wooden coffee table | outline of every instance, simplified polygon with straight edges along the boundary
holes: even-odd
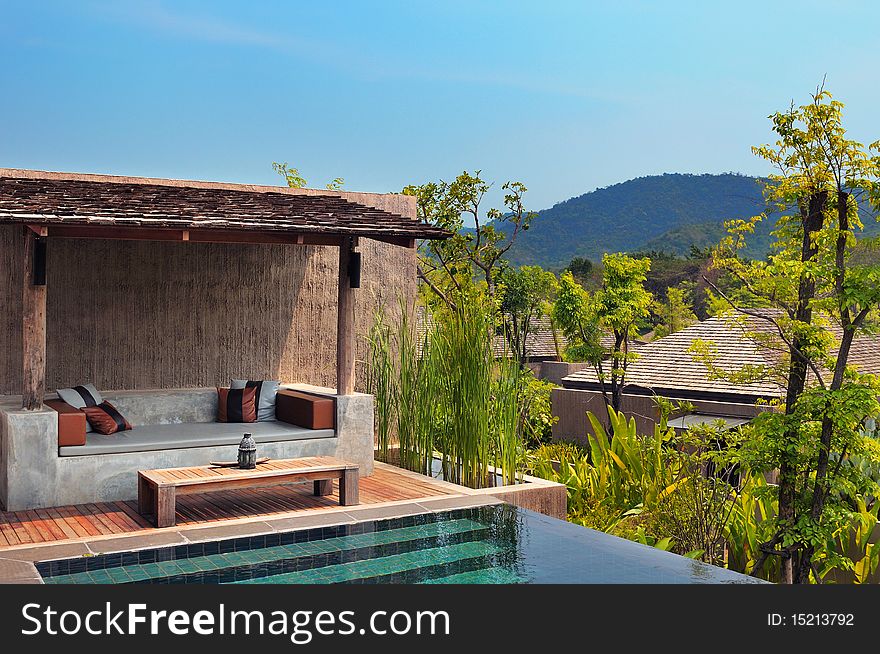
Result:
[[[227,490],[270,486],[308,481],[314,481],[314,494],[320,496],[331,495],[334,478],[339,480],[339,505],[347,506],[359,504],[358,489],[359,466],[331,457],[306,457],[294,459],[271,460],[251,470],[225,467],[203,466],[138,471],[138,510],[143,515],[154,514],[157,527],[170,527],[176,524],[176,496]]]

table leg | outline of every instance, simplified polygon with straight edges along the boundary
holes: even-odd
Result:
[[[333,479],[328,479],[326,480],[318,480],[314,481],[314,496],[326,496],[332,494],[333,484]]]
[[[176,525],[175,503],[176,505],[176,489],[172,486],[167,487],[158,487],[155,492],[155,507],[156,523],[157,527],[170,527]]]
[[[346,469],[340,479],[340,489],[339,491],[340,505],[345,506],[350,506],[359,504],[359,471],[356,469]]]
[[[154,506],[153,489],[150,483],[143,477],[139,475],[138,480],[138,511],[140,515],[145,516],[154,512]]]

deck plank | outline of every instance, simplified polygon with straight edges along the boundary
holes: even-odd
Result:
[[[125,514],[118,509],[114,503],[98,503],[97,505],[104,516],[121,530],[121,533],[127,533],[138,526],[135,524],[131,524],[126,518]]]
[[[90,518],[91,514],[87,512],[84,505],[79,505],[75,506],[69,506],[58,509],[67,514],[81,526],[79,527],[86,532],[88,536],[96,536],[101,534],[101,531],[95,526]]]
[[[5,516],[12,528],[19,544],[26,544],[33,543],[34,541],[27,530],[16,512],[9,512]]]
[[[52,542],[51,534],[46,530],[42,520],[38,517],[34,511],[24,511],[19,513],[19,517],[25,530],[28,532],[33,542],[37,543],[44,542]]]
[[[59,523],[46,509],[36,509],[35,512],[40,519],[42,520],[45,527],[51,534],[52,540],[63,540],[67,538],[76,537],[70,535],[69,530],[63,523]]]
[[[9,523],[4,514],[0,511],[0,536],[2,536],[3,540],[0,544],[4,543],[7,545],[13,545],[18,544],[18,539],[12,527]]]
[[[73,534],[71,538],[85,537],[89,535],[87,531],[83,528],[76,519],[71,516],[69,512],[65,512],[63,508],[53,508],[48,509],[49,515],[54,519],[61,529],[68,530]]]
[[[98,506],[92,503],[85,505],[88,518],[95,528],[99,530],[103,536],[122,532],[103,514]]]
[[[137,529],[134,531],[147,528],[151,528],[152,526],[149,521],[138,513],[137,509],[137,505],[135,501],[124,502],[116,502],[117,506],[128,515],[132,522],[137,525]]]

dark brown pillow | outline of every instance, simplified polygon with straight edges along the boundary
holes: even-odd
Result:
[[[105,401],[100,404],[95,406],[87,406],[80,408],[86,415],[88,421],[95,431],[101,434],[107,435],[116,433],[120,431],[130,430],[132,426],[119,411],[110,403]]]
[[[218,415],[217,420],[221,422],[238,423],[251,423],[257,421],[256,398],[257,387],[237,389],[218,388]]]

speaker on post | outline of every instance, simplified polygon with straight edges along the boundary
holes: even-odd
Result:
[[[46,238],[39,236],[34,239],[33,266],[33,279],[32,281],[34,286],[46,286],[47,246]]]
[[[350,288],[360,288],[361,278],[361,253],[357,251],[352,250],[350,254],[349,267],[349,274]]]

